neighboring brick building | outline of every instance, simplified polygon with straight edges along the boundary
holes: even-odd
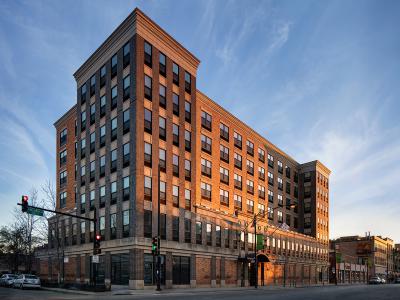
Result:
[[[154,268],[151,253],[151,238],[157,234],[158,166],[160,171],[162,281],[168,288],[177,285],[200,286],[254,285],[254,264],[247,259],[254,253],[254,229],[248,224],[255,214],[265,212],[265,217],[259,217],[257,231],[265,236],[264,249],[258,253],[266,262],[259,262],[259,284],[306,284],[326,281],[328,272],[329,200],[329,170],[319,161],[300,164],[195,88],[199,60],[183,47],[139,10],[135,9],[128,17],[77,71],[74,75],[77,82],[77,105],[55,123],[58,135],[57,150],[61,156],[60,135],[67,128],[67,161],[61,166],[57,162],[57,177],[67,169],[68,180],[57,185],[58,209],[68,211],[76,208],[76,214],[93,218],[95,209],[98,213],[98,229],[103,239],[98,274],[98,279],[107,283],[128,284],[132,289],[154,284]],[[90,281],[94,230],[89,222],[63,217],[57,240],[55,220],[50,220],[49,250],[39,252],[41,278],[51,281],[57,279],[56,246],[58,242],[68,260],[64,265],[65,281],[81,283]],[[281,229],[283,223],[288,224],[289,230]]]
[[[336,264],[338,269],[340,263],[345,263],[358,264],[368,266],[367,271],[367,278],[374,276],[379,276],[390,281],[397,277],[395,269],[395,264],[396,260],[395,251],[393,240],[379,236],[367,236],[363,237],[357,236],[347,236],[331,241],[330,245],[332,256],[331,264],[332,268],[335,264],[334,255],[336,251]],[[356,281],[348,272],[338,273],[337,274],[339,282],[344,281]]]

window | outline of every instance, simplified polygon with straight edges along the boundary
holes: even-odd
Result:
[[[285,169],[286,176],[289,180],[291,176],[291,171],[290,167],[286,166]]]
[[[110,240],[112,240],[116,238],[117,232],[117,220],[116,213],[112,213],[114,214],[110,214]]]
[[[82,165],[81,168],[81,186],[85,185],[85,181],[86,169],[85,165]]]
[[[254,194],[254,182],[251,180],[247,179],[247,192],[251,194]]]
[[[166,108],[166,87],[161,84],[159,86],[159,106],[165,108]]]
[[[254,144],[250,141],[247,140],[246,142],[247,148],[247,153],[252,156],[254,156]]]
[[[144,142],[144,163],[146,166],[151,167],[152,165],[152,144],[150,144],[146,142]]]
[[[259,166],[258,169],[258,171],[259,179],[263,181],[265,180],[265,169],[263,167]]]
[[[85,110],[81,112],[81,132],[85,130],[86,128],[86,112]]]
[[[264,199],[265,199],[265,187],[260,185],[258,187],[258,194],[259,198]]]
[[[259,148],[258,149],[258,153],[259,161],[264,162],[265,162],[265,151],[263,149]]]
[[[130,229],[129,230],[130,221],[129,210],[124,210],[122,213],[123,232],[123,237],[129,237],[129,233]]]
[[[202,198],[210,201],[211,199],[211,185],[203,182],[201,182],[201,196]]]
[[[95,132],[94,132],[90,134],[90,153],[93,153],[95,150]]]
[[[173,162],[172,160],[173,166],[173,176],[179,177],[179,156],[174,154],[173,155]]]
[[[191,161],[186,159],[185,160],[185,180],[191,181]]]
[[[160,51],[159,56],[159,72],[162,76],[166,77],[166,56],[162,53]]]
[[[95,168],[96,164],[95,160],[94,160],[90,162],[90,182],[93,182],[95,179]]]
[[[82,85],[80,89],[81,93],[81,105],[83,105],[86,101],[86,96],[87,88],[86,83]]]
[[[304,182],[310,182],[311,180],[311,173],[310,172],[306,172],[305,174],[304,172]]]
[[[144,111],[144,130],[149,133],[151,134],[152,132],[152,112],[149,110],[145,108]]]
[[[216,247],[221,247],[221,227],[218,225],[216,225]]]
[[[159,150],[159,158],[160,170],[164,172],[166,171],[166,150],[161,148]]]
[[[265,205],[260,203],[258,205],[258,212],[262,215],[264,215],[265,211]]]
[[[283,189],[283,181],[281,177],[278,177],[277,182],[278,180],[278,189],[282,191]]]
[[[291,193],[291,186],[290,182],[286,182],[286,193],[289,194]]]
[[[129,142],[123,145],[123,167],[125,167],[129,166],[130,160],[130,146]]]
[[[268,184],[269,184],[273,186],[274,182],[274,177],[272,173],[270,172],[268,172]]]
[[[295,170],[294,175],[294,182],[297,183],[298,183],[298,174]]]
[[[90,97],[92,97],[95,93],[96,79],[95,75],[93,75],[90,79]]]
[[[220,180],[221,182],[226,184],[229,185],[229,170],[225,168],[221,167],[220,168]]]
[[[268,166],[272,168],[274,167],[274,157],[272,155],[268,154]]]
[[[106,97],[105,95],[100,98],[100,118],[104,117],[106,112]]]
[[[226,124],[220,123],[220,137],[225,140],[228,141],[229,141],[229,130],[228,126],[224,125]]]
[[[100,202],[99,204],[100,208],[105,207],[105,198],[106,192],[105,187],[104,185],[99,188]]]
[[[174,115],[179,116],[179,96],[177,94],[173,93],[173,114],[176,114]]]
[[[254,163],[252,161],[248,160],[247,161],[246,163],[247,167],[247,173],[251,175],[254,175]]]
[[[100,157],[100,172],[99,176],[102,177],[106,176],[105,175],[105,155],[104,155]]]
[[[144,62],[147,66],[152,67],[152,45],[145,41],[144,44]]]
[[[240,195],[234,194],[234,204],[235,208],[240,209],[238,210],[242,210],[242,197]]]
[[[179,186],[173,185],[172,188],[172,194],[173,206],[175,207],[179,207]]]
[[[211,178],[211,162],[203,158],[201,158],[201,174],[210,178]]]
[[[274,195],[273,191],[269,190],[268,191],[268,201],[272,203],[274,202]]]
[[[179,217],[174,216],[173,218],[172,216],[172,240],[178,242],[179,242]]]
[[[147,176],[145,176],[144,179],[144,199],[150,201],[152,201],[152,178]]]
[[[117,54],[115,54],[111,59],[111,78],[115,77],[117,73],[117,64],[118,60],[117,58]]]
[[[201,123],[202,127],[210,131],[212,130],[212,116],[207,113],[203,111],[201,113]]]
[[[100,147],[104,147],[105,146],[106,136],[106,126],[104,125],[99,129],[100,131]]]
[[[111,110],[115,109],[117,106],[118,90],[117,85],[113,87],[112,86],[111,93]]]
[[[123,201],[129,200],[130,192],[129,185],[130,187],[130,178],[131,177],[127,176],[122,179],[123,181]]]
[[[80,198],[81,214],[84,214],[85,213],[86,205],[86,194],[81,194]]]
[[[247,199],[247,211],[250,213],[254,213],[254,202],[253,200]]]
[[[197,221],[196,224],[196,244],[202,244],[202,223],[199,221]]]
[[[220,190],[220,204],[227,206],[229,206],[229,192],[225,190],[221,189]]]
[[[185,209],[190,210],[191,210],[191,191],[189,189],[185,189]]]
[[[125,100],[129,99],[130,95],[130,75],[127,75],[123,80],[123,100]]]
[[[268,218],[269,220],[273,220],[274,218],[274,213],[273,208],[269,207],[268,208]]]
[[[173,63],[173,83],[179,86],[179,66],[175,63]]]
[[[130,112],[129,108],[127,109],[123,112],[123,132],[125,135],[128,131],[129,133],[130,127]]]
[[[116,117],[111,120],[111,141],[114,141],[117,137],[117,117]]]
[[[282,162],[278,160],[278,172],[282,174],[283,174],[283,166]]]
[[[165,204],[166,204],[166,182],[162,181],[160,181],[160,203]]]
[[[187,130],[185,130],[185,150],[189,152],[191,151],[191,132]]]
[[[111,161],[110,172],[112,173],[116,171],[117,167],[117,149],[113,149],[115,150],[112,150],[110,156],[111,154]]]
[[[277,214],[278,218],[278,222],[281,223],[283,223],[283,213],[280,211],[278,211]]]
[[[186,120],[189,124],[191,121],[191,103],[187,101],[185,101],[185,122]]]
[[[100,88],[101,88],[105,85],[106,81],[106,67],[107,66],[103,65],[100,70]]]
[[[191,220],[186,218],[185,218],[184,222],[185,232],[185,243],[191,243]]]
[[[59,156],[60,166],[64,165],[66,163],[67,159],[67,150],[63,150],[65,151],[60,152]]]
[[[146,210],[144,210],[144,237],[151,238],[152,236],[152,211]]]
[[[159,138],[165,141],[166,139],[166,119],[162,117],[159,117]]]
[[[116,203],[117,201],[117,182],[115,181],[113,182],[111,182],[110,187],[110,194],[111,192],[110,203],[111,205]]]
[[[229,148],[226,147],[221,144],[220,147],[220,159],[225,162],[228,163],[229,163]]]
[[[288,210],[292,209],[290,207],[290,206],[292,203],[290,198],[286,198],[286,205],[285,205]]]
[[[84,158],[86,153],[85,154],[86,150],[86,140],[84,137],[81,141],[81,158]]]
[[[211,224],[207,224],[206,227],[206,237],[207,245],[211,246],[212,244],[212,226]]]
[[[91,104],[93,105],[90,105],[90,125],[93,125],[95,122],[95,116],[96,108],[95,104]]]
[[[201,149],[206,152],[210,154],[211,154],[212,148],[212,142],[210,138],[204,135],[201,135]]]
[[[278,195],[278,204],[279,206],[283,206],[283,196],[279,194]]]
[[[64,129],[60,132],[60,139],[59,144],[60,142],[60,147],[64,145],[65,143],[66,145],[67,137],[67,130],[66,128]]]
[[[242,188],[242,176],[239,175],[235,173],[234,176],[234,187],[241,190]]]
[[[63,208],[66,206],[67,194],[67,192],[61,192],[60,195],[60,207]]]
[[[123,48],[123,66],[124,68],[128,66],[130,63],[130,46],[129,42],[125,44]]]
[[[185,91],[190,94],[191,92],[191,77],[190,73],[189,73],[185,71]]]
[[[240,149],[242,149],[242,136],[238,133],[234,131],[234,145]]]
[[[80,226],[81,235],[80,239],[80,243],[83,244],[85,243],[85,238],[86,226],[85,221],[81,221]]]
[[[173,123],[172,127],[173,131],[172,129],[173,137],[173,143],[174,145],[179,147],[179,127],[178,125]]]
[[[151,101],[152,101],[152,78],[146,75],[144,77],[144,94],[145,98]]]
[[[242,169],[242,156],[239,154],[235,152],[234,155],[234,164],[236,168],[241,169]]]

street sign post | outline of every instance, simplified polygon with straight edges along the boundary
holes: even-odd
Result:
[[[29,214],[43,217],[44,215],[44,211],[42,209],[38,208],[28,207],[27,209],[27,213]]]
[[[92,262],[98,264],[99,262],[99,256],[97,255],[93,255],[92,260]]]

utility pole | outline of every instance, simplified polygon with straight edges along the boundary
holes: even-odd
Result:
[[[160,241],[160,236],[161,226],[160,221],[161,217],[160,212],[160,162],[158,165],[158,207],[157,211],[158,215],[158,219],[157,226],[158,224],[157,233],[157,273],[156,278],[157,282],[157,286],[156,290],[161,292],[161,277],[160,279],[161,273],[161,265],[160,246],[161,242]]]

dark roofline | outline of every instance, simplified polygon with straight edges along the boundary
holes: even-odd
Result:
[[[71,115],[72,113],[76,113],[77,105],[78,104],[74,104],[74,106],[73,106],[63,115],[56,121],[55,121],[53,125],[54,125],[55,128],[57,128],[61,122]]]

